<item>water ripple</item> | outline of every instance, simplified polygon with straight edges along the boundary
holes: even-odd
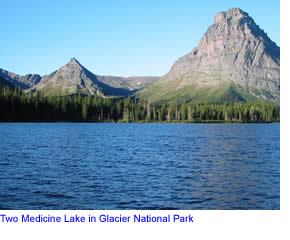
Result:
[[[70,123],[48,124],[44,123],[32,124],[12,124],[0,123],[0,135],[6,138],[0,138],[0,209],[157,209],[162,210],[191,209],[280,209],[280,124],[79,124]]]

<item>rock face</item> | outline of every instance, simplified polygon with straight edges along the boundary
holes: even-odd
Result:
[[[257,26],[252,18],[245,12],[238,8],[234,8],[224,12],[218,13],[215,17],[214,24],[210,26],[200,41],[198,46],[188,54],[181,58],[174,64],[169,73],[162,78],[157,84],[151,86],[148,91],[151,92],[153,101],[159,101],[163,99],[170,99],[170,96],[177,98],[181,94],[182,90],[192,86],[192,93],[187,91],[187,99],[183,93],[183,100],[189,101],[195,98],[198,93],[197,89],[223,88],[226,93],[226,87],[237,94],[243,99],[251,98],[262,99],[272,101],[279,101],[280,91],[280,48],[268,37],[266,33]],[[140,93],[146,96],[149,95],[146,89]],[[214,94],[215,90],[211,90],[211,94]],[[159,91],[154,91],[155,87]],[[208,96],[209,99],[214,96]],[[219,95],[222,92],[218,91]]]
[[[40,81],[41,77],[40,75],[36,74],[28,74],[24,76],[21,76],[5,70],[0,68],[0,76],[12,84],[16,86],[18,86],[23,89],[28,89],[34,86]]]

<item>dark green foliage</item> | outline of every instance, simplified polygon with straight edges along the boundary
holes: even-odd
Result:
[[[45,96],[40,92],[26,94],[17,89],[12,89],[8,87],[3,87],[0,93],[0,121],[23,122],[39,121],[44,122],[69,121],[78,122],[242,122],[267,122],[280,121],[280,110],[278,105],[271,104],[263,102],[248,103],[242,102],[222,104],[170,104],[155,105],[148,102],[128,97],[124,99],[103,98],[98,96],[84,96],[80,95],[52,97]]]

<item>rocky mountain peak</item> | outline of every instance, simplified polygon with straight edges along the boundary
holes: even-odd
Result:
[[[215,56],[221,54],[223,55],[230,52],[235,51],[239,51],[240,47],[240,44],[251,44],[249,47],[254,49],[258,44],[265,45],[269,46],[268,51],[272,49],[276,50],[277,54],[277,46],[271,41],[267,35],[254,21],[247,13],[242,10],[238,8],[232,8],[225,12],[219,12],[215,17],[214,24],[209,27],[207,31],[203,36],[198,46],[199,50],[204,53],[202,50],[206,48],[207,54]]]
[[[73,71],[77,70],[80,71],[84,69],[84,68],[79,62],[76,58],[71,58],[71,60],[65,65],[60,69],[59,70],[66,71],[75,70]]]
[[[278,69],[280,62],[280,49],[254,21],[246,12],[238,8],[232,8],[225,12],[220,12],[216,15],[214,24],[210,26],[205,34],[204,34],[197,47],[193,49],[191,53],[183,57],[172,67],[173,73],[181,71],[180,66],[186,72],[191,71],[194,69],[200,71],[220,72],[229,71],[234,68],[245,69],[245,66],[264,68]]]
[[[243,18],[248,18],[249,16],[248,14],[239,8],[232,8],[225,12],[220,12],[215,16],[215,20],[214,23],[216,24],[225,23],[229,21],[238,21]]]
[[[234,86],[244,92],[244,95],[249,95],[266,100],[275,101],[279,100],[280,90],[280,49],[255,22],[247,13],[238,8],[232,8],[227,11],[217,13],[213,23],[202,37],[198,45],[192,51],[175,62],[169,73],[164,76],[161,80],[160,85],[164,82],[164,86],[170,81],[171,89],[164,87],[169,92],[183,91],[186,86],[194,86],[194,91],[203,88],[222,88],[222,86]]]
[[[41,83],[36,87],[40,87],[49,83],[52,84],[52,83],[57,86],[57,85],[61,84],[62,85],[74,85],[74,87],[79,85],[83,87],[89,86],[93,85],[91,79],[95,79],[95,75],[89,71],[78,62],[76,58],[72,58],[69,62],[56,71],[49,75],[43,76]]]
[[[68,63],[71,64],[80,65],[80,64],[76,58],[71,58],[70,62]]]

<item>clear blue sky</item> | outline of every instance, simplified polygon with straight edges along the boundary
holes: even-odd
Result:
[[[209,26],[213,23],[216,13],[234,7],[238,7],[247,12],[268,35],[275,42],[280,46],[280,0],[221,0],[217,1],[211,0],[194,1],[190,0],[148,0],[144,1],[114,0],[101,1],[95,0],[51,0],[47,1],[35,0],[1,0],[0,27],[1,31],[0,44],[0,67],[18,74],[37,73],[42,75],[51,73],[69,61],[71,57],[77,58],[80,63],[96,74],[105,75],[130,76],[154,75],[159,76],[166,74],[174,62],[180,57],[186,54],[195,47]]]

